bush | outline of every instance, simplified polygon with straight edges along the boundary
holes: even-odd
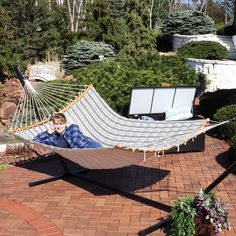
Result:
[[[222,107],[229,105],[236,104],[236,89],[221,89],[223,90],[218,90],[214,92],[208,92],[204,94],[200,97],[200,102],[199,113],[205,117],[208,118],[213,119],[213,115],[217,112],[216,111]]]
[[[213,118],[217,121],[225,121],[231,119],[236,116],[236,104],[231,105],[227,106],[218,109]],[[217,131],[217,135],[220,139],[221,138],[228,140],[232,140],[231,139],[236,133],[236,121],[233,121],[226,124],[220,126]]]
[[[198,80],[197,76],[194,70],[187,65],[186,65],[184,60],[181,60],[177,57],[168,57],[156,55],[152,55],[147,53],[148,54],[142,54],[134,61],[106,61],[102,63],[85,67],[75,71],[73,75],[78,79],[79,83],[86,84],[93,84],[98,92],[115,111],[123,115],[127,115],[131,93],[131,89],[136,86],[161,86],[162,83],[168,83],[174,86],[185,86],[183,85],[193,86],[197,84]]]
[[[81,41],[67,48],[67,53],[63,58],[61,62],[61,66],[66,72],[83,67],[90,64],[98,63],[101,61],[100,60],[99,56],[103,56],[106,58],[115,57],[115,54],[114,49],[111,45],[101,42],[95,42]]]
[[[209,41],[193,41],[188,43],[187,43],[177,50],[177,55],[181,56],[182,57],[189,58],[206,59],[219,60],[224,59],[227,57],[228,51],[226,47],[225,47],[221,44],[217,42]]]
[[[236,161],[236,134],[231,138],[230,143],[229,158],[230,163],[234,163],[232,162]],[[234,171],[235,175],[236,173],[236,168]]]
[[[175,34],[190,35],[202,34],[215,33],[216,29],[215,31],[214,23],[213,19],[209,17],[202,12],[184,11],[179,11],[181,12],[176,12],[171,14],[162,22],[161,31],[166,34],[171,34],[171,35]]]
[[[233,151],[236,153],[236,134],[231,138],[230,143],[230,145]]]

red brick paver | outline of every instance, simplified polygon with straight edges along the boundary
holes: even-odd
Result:
[[[2,233],[11,235],[11,234],[15,235],[19,235],[20,233],[23,235],[40,235],[38,236],[49,235],[47,234],[58,236],[63,235],[59,228],[46,217],[34,211],[34,210],[19,203],[8,199],[6,198],[1,198],[0,196],[0,208],[1,210],[5,210],[5,215],[6,213],[5,219],[6,221],[6,218],[11,218],[10,221],[13,221],[12,218],[12,213],[16,216],[14,220],[10,225],[5,226],[5,230],[2,224],[0,234]],[[17,232],[18,230],[14,228],[15,224],[19,225],[21,227],[20,230],[22,232]],[[17,217],[24,222],[20,223],[15,223],[18,221]],[[23,223],[27,225],[22,227]],[[31,227],[27,226],[28,223]],[[0,215],[2,215],[1,212]]]
[[[74,177],[30,188],[28,182],[54,175],[60,174],[62,170],[56,158],[47,158],[11,167],[0,172],[0,236],[21,235],[46,235],[85,236],[89,235],[114,236],[127,236],[136,235],[142,230],[158,222],[160,218],[168,216],[167,212],[141,204],[132,200],[94,186]],[[206,136],[206,147],[204,152],[162,155],[158,157],[152,157],[143,162],[131,167],[115,170],[104,170],[87,173],[86,176],[128,190],[144,197],[170,205],[179,197],[189,194],[196,194],[200,188],[205,188],[218,176],[224,171],[227,163],[227,154],[228,146],[225,142]],[[230,174],[215,190],[218,197],[228,204],[232,226],[232,230],[223,232],[222,235],[236,235],[236,188],[235,183],[236,175]],[[153,235],[167,235],[163,229],[150,234]]]

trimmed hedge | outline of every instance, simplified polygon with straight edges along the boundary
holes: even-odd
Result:
[[[221,89],[223,90],[218,90],[214,92],[208,92],[203,94],[200,98],[199,114],[200,114],[207,118],[213,119],[213,115],[215,114],[217,110],[225,106],[229,105],[236,104],[236,89]]]
[[[231,105],[227,106],[218,109],[213,118],[217,121],[225,121],[234,118],[236,115],[236,104]],[[223,125],[218,128],[217,135],[218,137],[229,141],[236,133],[236,121],[232,121],[228,123]]]
[[[189,58],[204,59],[221,60],[226,58],[228,54],[228,51],[226,47],[225,47],[221,44],[217,42],[209,41],[193,41],[188,43],[187,43],[177,50],[177,55],[179,55],[181,57]]]

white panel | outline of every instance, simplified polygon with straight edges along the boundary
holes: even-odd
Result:
[[[152,109],[151,113],[162,113],[167,111],[167,110],[172,108],[173,101],[175,90],[175,88],[156,88],[154,94]]]
[[[192,108],[193,104],[193,102],[195,95],[196,88],[176,88],[176,92],[174,101],[173,108],[188,107]]]
[[[153,88],[138,88],[132,90],[130,107],[129,114],[149,114],[150,112],[152,100],[153,94]]]

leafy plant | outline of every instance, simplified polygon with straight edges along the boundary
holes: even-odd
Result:
[[[172,230],[171,235],[174,236],[186,236],[195,235],[195,222],[196,210],[193,206],[194,202],[194,197],[190,195],[188,195],[183,198],[176,201],[174,207],[172,208],[171,215],[173,221],[172,226]]]
[[[225,203],[218,201],[215,196],[213,192],[206,193],[201,189],[199,193],[195,198],[193,196],[189,195],[177,200],[174,205],[171,212],[172,221],[172,225],[171,236],[192,236],[198,233],[196,226],[197,220],[195,219],[200,219],[200,224],[207,224],[213,228],[216,236],[224,229],[230,230],[230,224],[229,220],[228,213]]]
[[[197,215],[203,220],[213,225],[215,231],[215,235],[219,235],[220,232],[224,229],[230,230],[230,224],[227,210],[225,204],[221,202],[216,199],[214,193],[209,192],[211,193],[206,194],[202,189],[199,194],[195,199],[195,206]]]
[[[168,34],[172,34],[170,35],[177,34],[189,35],[202,34],[215,33],[214,20],[202,12],[194,11],[179,11],[181,12],[176,12],[169,15],[163,22],[161,28],[162,32]]]
[[[177,54],[182,57],[188,58],[207,59],[221,60],[226,58],[228,54],[228,49],[218,42],[208,41],[193,41],[188,43],[187,43],[177,50]]]

